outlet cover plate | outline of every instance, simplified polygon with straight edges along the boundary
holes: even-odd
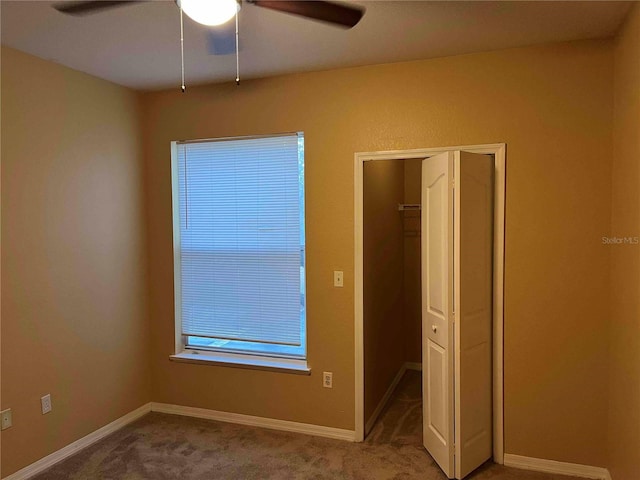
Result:
[[[332,372],[323,372],[323,387],[328,388],[332,388]]]
[[[1,424],[1,430],[4,430],[11,427],[12,425],[12,413],[11,409],[7,409],[0,412]]]

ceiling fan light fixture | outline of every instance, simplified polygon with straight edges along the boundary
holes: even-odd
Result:
[[[178,0],[178,5],[182,7],[183,12],[193,20],[203,25],[212,26],[222,25],[234,17],[240,9],[240,3],[236,0]]]

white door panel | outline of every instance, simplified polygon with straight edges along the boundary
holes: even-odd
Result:
[[[422,167],[422,233],[423,415],[423,444],[448,477],[462,479],[492,456],[492,344],[493,161],[491,157],[458,151],[444,153],[424,160]]]
[[[455,156],[456,187],[455,194],[455,238],[454,242],[455,258],[455,303],[456,319],[454,336],[455,368],[455,468],[456,478],[463,478],[491,457],[492,453],[492,264],[493,238],[493,159],[488,156],[456,151]]]
[[[428,357],[427,362],[429,366],[427,390],[435,394],[427,398],[427,415],[428,421],[427,425],[440,444],[440,447],[446,448],[449,434],[448,430],[447,405],[447,395],[446,397],[448,375],[446,351],[434,341],[427,339],[427,349],[426,353]]]
[[[453,297],[453,204],[453,194],[452,181],[454,156],[451,151],[424,160],[422,168],[422,243],[423,335],[423,444],[449,478],[454,476],[453,442],[454,428],[453,417],[454,412],[453,381],[453,327],[452,323]]]
[[[446,253],[447,233],[448,225],[446,221],[448,211],[447,207],[448,201],[448,176],[446,172],[434,172],[433,177],[428,178],[427,191],[427,201],[426,205],[427,213],[430,223],[427,246],[427,257],[431,260],[427,265],[427,306],[430,314],[443,318],[446,310],[447,294],[445,286],[439,281],[444,272],[442,268],[446,268],[446,256],[444,259],[442,253]]]

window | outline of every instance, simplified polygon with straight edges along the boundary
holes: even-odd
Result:
[[[199,352],[203,351],[302,359],[306,358],[304,175],[304,138],[302,133],[259,137],[246,137],[172,143],[172,151],[175,292],[177,345],[181,350]]]

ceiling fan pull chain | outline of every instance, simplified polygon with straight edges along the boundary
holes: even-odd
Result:
[[[184,55],[184,34],[183,19],[183,15],[182,2],[179,2],[180,6],[180,29],[181,63],[181,93],[185,93],[186,89],[185,82]]]
[[[239,18],[238,20],[239,15],[239,11],[237,11],[235,17],[235,23],[236,27],[235,32],[235,36],[236,58],[236,85],[238,85],[238,87],[240,83],[239,68]]]

